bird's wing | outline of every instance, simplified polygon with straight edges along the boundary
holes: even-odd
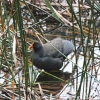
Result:
[[[58,57],[59,55],[58,51],[55,49],[56,47],[59,51],[62,51],[62,47],[64,47],[62,46],[62,39],[61,38],[57,38],[50,41],[50,43],[47,43],[43,45],[43,49],[44,49],[44,56]],[[52,43],[50,44],[50,43]],[[51,45],[51,44],[53,44]],[[52,45],[54,45],[52,46]],[[53,47],[53,46],[55,46]],[[54,48],[55,47],[55,48]]]

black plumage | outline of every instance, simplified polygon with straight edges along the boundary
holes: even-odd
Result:
[[[47,71],[54,70],[58,70],[62,67],[63,63],[63,60],[60,58],[46,57],[40,58],[42,57],[37,57],[35,56],[32,61],[33,61],[33,63],[37,68],[46,70]]]
[[[56,57],[63,57],[62,54],[59,53],[56,49],[54,48],[55,46],[60,52],[62,52],[65,56],[68,56],[69,54],[74,51],[74,45],[72,44],[72,42],[69,41],[69,40],[66,40],[61,38],[60,37],[56,38],[50,41],[50,43],[43,44],[44,55],[46,58],[48,56],[54,57],[55,59]],[[51,44],[53,44],[54,47],[53,48]],[[50,43],[52,43],[50,44]],[[65,59],[65,57],[64,58]]]
[[[35,53],[31,55],[31,58],[34,65],[38,68],[43,69],[48,71],[53,70],[58,70],[62,67],[64,59],[66,59],[57,51],[48,43],[47,43],[43,45],[40,44],[39,41],[37,41],[35,40],[31,47],[33,46],[34,52]],[[63,39],[59,38],[57,38],[51,41],[51,42],[56,48],[67,56],[69,54],[74,50],[74,48],[73,44],[69,41],[67,39],[67,41]],[[66,46],[69,45],[71,46]]]
[[[44,56],[44,52],[43,47],[40,43],[39,41],[35,40],[33,44],[32,45],[32,46],[34,50],[34,58],[35,56],[38,57],[36,56],[43,57]]]

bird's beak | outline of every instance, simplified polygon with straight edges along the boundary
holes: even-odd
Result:
[[[29,50],[33,48],[34,42],[28,47]]]

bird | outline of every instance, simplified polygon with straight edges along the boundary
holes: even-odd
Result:
[[[29,48],[33,48],[34,49],[34,53],[33,51],[31,55],[31,60],[36,67],[40,69],[44,69],[45,71],[58,70],[62,67],[63,63],[63,58],[55,58],[48,56],[49,57],[44,57],[44,53],[42,44],[38,41],[36,40],[35,39],[34,43],[32,43],[29,47]]]
[[[64,57],[57,51],[48,43],[46,43],[42,45],[39,41],[35,40],[34,39],[34,43],[33,43],[29,46],[30,50],[32,47],[34,51],[31,55],[31,60],[36,67],[40,69],[44,69],[45,71],[58,70],[63,66],[63,62],[65,58],[66,57]],[[52,40],[49,42],[53,44],[51,45],[54,45],[56,48],[67,56],[68,55],[74,50],[74,46],[73,45],[70,41],[62,39],[63,38],[56,38]]]

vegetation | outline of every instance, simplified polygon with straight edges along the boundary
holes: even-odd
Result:
[[[91,96],[91,90],[93,83],[100,84],[100,82],[98,78],[99,76],[100,52],[99,34],[100,32],[100,0],[86,0],[86,2],[78,0],[77,1],[73,0],[65,0],[66,3],[60,3],[61,1],[55,2],[55,0],[31,0],[29,3],[29,0],[1,0],[0,3],[0,70],[1,68],[0,75],[2,81],[0,84],[0,91],[2,92],[0,95],[0,99],[14,100],[18,99],[19,100],[46,100],[44,99],[50,100],[62,98],[61,95],[64,90],[69,86],[74,87],[75,91],[75,95],[71,97],[77,100],[78,99],[89,99]],[[42,70],[36,69],[32,64],[30,60],[30,52],[27,47],[35,40],[33,39],[38,39],[42,43],[48,42],[48,40],[52,39],[59,36],[66,39],[72,40],[74,44],[75,48],[74,54],[70,58],[66,57],[67,62],[70,62],[66,66],[71,62],[73,70],[72,74],[67,74],[68,78],[62,77],[62,72],[60,76],[56,75],[54,73],[49,73]],[[39,73],[44,73],[44,75],[37,80]],[[41,78],[43,79],[50,78],[50,80],[44,80],[43,82],[39,82]],[[80,61],[82,57],[83,61],[80,65]],[[45,84],[49,86],[43,86],[40,84]],[[96,54],[96,48],[99,51]],[[63,75],[66,76],[66,72]],[[46,74],[48,77],[45,78]],[[63,84],[61,87],[61,82]],[[63,90],[60,92],[61,88]],[[55,90],[57,90],[56,92],[55,94]],[[61,54],[64,56],[66,55]],[[80,51],[81,48],[81,53]]]

